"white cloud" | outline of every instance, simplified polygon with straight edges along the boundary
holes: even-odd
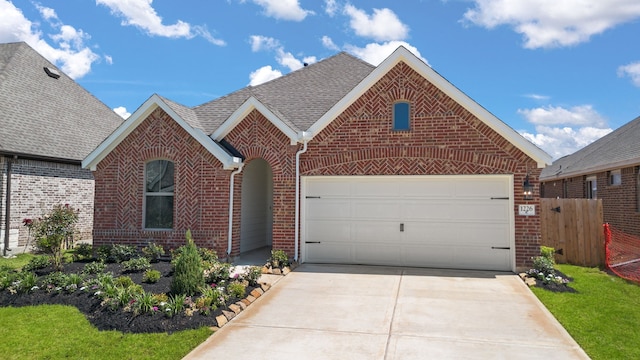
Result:
[[[273,38],[260,35],[251,35],[250,39],[252,50],[253,52],[257,52],[263,50],[272,50],[277,48],[281,46],[278,40]]]
[[[301,21],[305,19],[307,15],[313,15],[314,11],[305,10],[301,8],[298,0],[253,0],[254,3],[260,6],[264,9],[267,16],[283,20]]]
[[[249,85],[255,86],[282,76],[282,73],[278,70],[273,68],[269,65],[260,68],[250,74],[250,81]]]
[[[336,51],[340,49],[339,48],[333,41],[330,37],[325,35],[326,36],[323,36],[321,40],[324,47],[330,50]]]
[[[350,25],[357,35],[364,37],[371,38],[377,41],[381,41],[400,40],[405,39],[408,35],[409,29],[407,25],[403,24],[393,11],[387,8],[373,10],[373,14],[370,16],[364,11],[353,6],[348,3],[344,8],[344,13],[351,18]]]
[[[531,93],[533,94],[529,94],[523,95],[526,97],[535,100],[543,101],[545,100],[549,100],[550,98],[550,96],[538,94]]]
[[[285,52],[282,47],[277,50],[276,59],[280,65],[284,66],[288,68],[292,71],[298,70],[303,67],[302,61],[296,59],[294,55],[289,52]]]
[[[113,63],[113,58],[109,55],[105,55],[104,57],[106,61],[109,65],[112,65]]]
[[[519,109],[518,113],[522,114],[529,122],[535,125],[560,125],[589,126],[602,127],[606,126],[606,119],[593,109],[592,105],[580,105],[568,109],[561,107],[556,107],[550,106],[531,109]]]
[[[623,76],[627,76],[631,78],[632,82],[635,86],[640,87],[640,61],[633,63],[618,67],[618,75],[622,77]]]
[[[605,119],[589,105],[581,105],[568,109],[561,107],[552,107],[518,110],[529,122],[535,125],[535,134],[525,131],[519,131],[523,136],[547,152],[555,159],[571,154],[612,131],[608,126]]]
[[[403,41],[391,41],[382,44],[374,43],[367,44],[363,49],[352,45],[345,46],[345,50],[357,57],[373,65],[377,66],[385,59],[393,53],[399,46],[403,46],[423,61],[428,65],[428,61],[424,58],[421,55],[417,48]]]
[[[37,6],[40,13],[44,20],[48,21],[52,28],[60,32],[55,34],[48,34],[55,44],[51,45],[44,40],[39,25],[24,17],[22,11],[14,6],[10,1],[0,0],[0,43],[24,41],[50,61],[60,67],[62,71],[72,78],[77,79],[87,74],[91,69],[92,64],[100,58],[83,43],[91,37],[81,30],[61,23],[53,9]]]
[[[126,119],[132,114],[130,113],[129,113],[125,107],[121,106],[120,107],[114,108],[113,111],[115,112],[124,119]]]
[[[640,18],[640,2],[636,0],[520,0],[474,0],[475,7],[466,11],[463,18],[465,22],[469,22],[490,29],[502,25],[510,26],[524,37],[524,47],[532,49],[569,46],[588,41],[591,36],[601,33],[620,24]]]
[[[162,19],[151,5],[154,0],[96,0],[96,3],[108,7],[112,13],[123,18],[122,25],[129,25],[137,27],[152,35],[173,38],[185,38],[189,39],[198,35],[203,37],[208,41],[218,46],[226,45],[223,40],[217,39],[210,34],[204,26],[193,26],[186,22],[179,20],[174,24],[170,25],[162,25]]]
[[[331,17],[333,17],[336,13],[338,10],[338,5],[336,1],[337,0],[325,0],[325,12]]]

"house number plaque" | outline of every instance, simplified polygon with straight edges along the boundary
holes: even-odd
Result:
[[[528,216],[536,215],[535,214],[535,205],[530,205],[526,204],[528,205],[519,205],[519,215]]]

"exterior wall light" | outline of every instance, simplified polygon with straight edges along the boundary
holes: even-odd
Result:
[[[533,200],[533,191],[534,187],[530,182],[529,178],[529,174],[527,174],[525,180],[523,184],[523,194],[524,200]]]

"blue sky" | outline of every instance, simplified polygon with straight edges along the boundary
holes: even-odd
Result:
[[[640,2],[636,0],[386,0],[182,0],[72,0],[58,1],[0,0],[0,43],[24,40],[123,117],[132,112],[155,92],[187,106],[199,105],[251,84],[257,84],[298,69],[306,62],[311,63],[345,51],[376,65],[399,45],[407,47],[460,89],[502,120],[556,158],[576,150],[640,115]]]

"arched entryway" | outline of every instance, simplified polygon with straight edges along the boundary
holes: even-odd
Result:
[[[251,161],[245,166],[242,177],[240,250],[241,254],[249,252],[253,250],[264,248],[270,248],[272,243],[273,209],[272,205],[273,201],[273,176],[271,166],[263,159],[258,158]]]

